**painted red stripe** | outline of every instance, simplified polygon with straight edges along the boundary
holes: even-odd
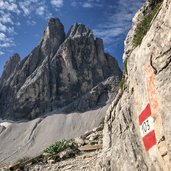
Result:
[[[139,117],[139,125],[141,125],[144,121],[145,120],[151,115],[151,111],[150,104],[148,104],[144,110],[142,112]]]
[[[156,138],[154,130],[152,131],[145,136],[143,137],[143,141],[145,148],[147,151],[151,148],[156,144]]]

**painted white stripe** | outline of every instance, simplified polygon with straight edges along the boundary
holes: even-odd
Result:
[[[141,136],[143,137],[153,130],[154,130],[154,120],[151,116],[147,118],[140,126]]]

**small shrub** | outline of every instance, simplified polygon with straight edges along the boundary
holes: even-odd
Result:
[[[56,143],[49,147],[45,150],[44,151],[44,152],[50,154],[48,155],[53,155],[58,153],[68,148],[75,148],[76,146],[76,145],[73,139],[69,139],[71,140],[64,140],[56,142]]]
[[[123,63],[123,75],[127,74],[127,58],[126,58]]]
[[[119,84],[119,88],[123,91],[124,90],[125,82],[126,82],[125,77],[123,77]]]
[[[152,9],[152,12],[151,13],[146,15],[142,21],[138,24],[136,30],[135,29],[136,33],[133,39],[133,46],[136,47],[140,45],[142,41],[142,40],[148,31],[151,25],[151,23],[154,17],[158,11],[158,10],[160,7],[162,3],[163,2],[160,2],[156,4],[155,3]]]
[[[126,58],[123,63],[123,75],[122,79],[119,84],[119,87],[123,92],[124,88],[126,81],[125,76],[127,73],[127,58]]]

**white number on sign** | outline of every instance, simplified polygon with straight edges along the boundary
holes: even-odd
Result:
[[[143,134],[144,134],[150,130],[150,125],[148,120],[147,120],[142,124],[142,128]]]

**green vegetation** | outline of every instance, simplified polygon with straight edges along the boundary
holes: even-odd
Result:
[[[122,79],[119,84],[119,88],[123,91],[125,86],[126,80],[125,76],[127,73],[127,59],[125,59],[123,63],[123,75]]]
[[[125,84],[126,82],[125,77],[123,77],[119,84],[119,88],[123,91],[124,91]]]
[[[142,21],[138,24],[136,29],[136,33],[133,39],[133,46],[136,47],[140,45],[142,41],[142,40],[148,31],[151,25],[151,23],[154,17],[157,13],[162,3],[163,2],[159,2],[155,4],[154,5],[152,8],[152,9],[151,13],[147,14]]]
[[[108,168],[107,171],[111,171],[111,168]]]
[[[45,150],[44,151],[44,152],[50,154],[48,155],[53,155],[65,150],[65,149],[70,148],[72,149],[76,147],[76,145],[73,139],[69,139],[71,140],[64,140],[56,142],[56,143],[49,147]]]
[[[16,163],[22,163],[27,161],[30,160],[30,157],[24,157],[20,159],[19,159],[14,163],[18,164]]]
[[[123,75],[127,74],[127,58],[126,58],[123,63]]]

